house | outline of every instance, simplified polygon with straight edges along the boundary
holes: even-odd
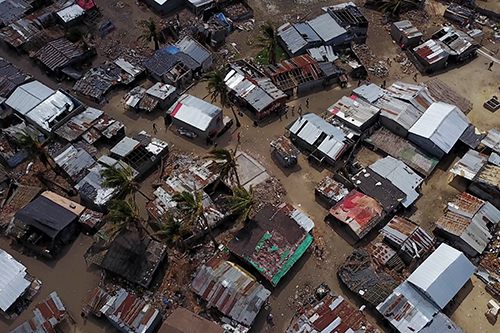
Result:
[[[492,164],[486,164],[476,175],[473,179],[467,190],[476,195],[480,198],[484,200],[488,201],[493,204],[496,208],[500,209],[500,167]]]
[[[17,212],[8,228],[8,233],[25,246],[40,254],[51,258],[55,258],[65,244],[69,244],[76,233],[77,233],[79,216],[83,213],[84,207],[70,200],[49,191],[45,191],[42,195],[38,197]]]
[[[178,127],[182,127],[197,134],[199,136],[206,139],[210,134],[218,131],[222,125],[223,114],[222,109],[196,97],[188,94],[183,94],[168,110],[166,114],[166,118]]]
[[[375,199],[356,190],[352,190],[350,193],[329,210],[330,215],[336,220],[347,225],[354,234],[355,238],[361,239],[362,238],[381,221],[385,214],[382,207]]]
[[[156,11],[161,15],[169,14],[170,13],[178,8],[184,4],[185,3],[181,0],[146,0],[145,2],[148,6],[149,7]]]
[[[21,50],[27,43],[33,39],[36,35],[41,34],[42,28],[35,22],[31,20],[27,19],[19,19],[0,29],[0,38],[10,47],[17,50]]]
[[[187,5],[195,15],[199,15],[203,13],[205,9],[213,5],[213,0],[187,0],[186,3]]]
[[[450,169],[450,172],[456,175],[472,181],[473,179],[488,161],[488,156],[471,149]]]
[[[361,98],[365,101],[372,104],[379,99],[385,94],[385,90],[373,83],[369,84],[365,84],[355,88],[352,93],[353,95]]]
[[[159,82],[155,84],[150,88],[145,91],[146,97],[144,98],[149,100],[148,109],[152,110],[156,108],[163,111],[167,110],[175,101],[177,98],[176,88],[170,85]],[[146,100],[144,100],[143,104],[146,104]],[[141,107],[141,105],[138,106]]]
[[[313,238],[310,232],[314,226],[314,223],[302,213],[288,204],[274,205],[267,204],[253,218],[251,222],[237,233],[235,239],[228,244],[228,247],[231,252],[242,260],[253,266],[268,280],[275,286],[298,260],[300,259],[312,242]]]
[[[388,129],[392,132],[404,138],[408,137],[408,130],[414,125],[424,112],[420,110],[411,104],[394,97],[388,94],[386,94],[377,100],[374,105],[381,109],[379,120],[382,126]]]
[[[290,132],[290,138],[296,145],[310,152],[310,157],[315,159],[321,163],[324,162],[334,165],[340,158],[353,144],[352,136],[344,133],[341,129],[327,122],[315,114],[305,114],[295,121],[287,128]]]
[[[56,14],[61,24],[67,29],[71,27],[79,24],[83,22],[85,11],[81,6],[75,3],[75,4],[69,6],[57,12]]]
[[[128,164],[131,168],[137,172],[137,178],[141,177],[149,171],[161,161],[163,157],[168,154],[168,144],[165,142],[148,134],[144,131],[142,131],[132,138],[127,136],[110,149],[110,157]]]
[[[464,192],[457,195],[453,201],[448,203],[445,215],[439,218],[436,222],[436,227],[435,232],[441,235],[452,242],[453,246],[459,249],[469,256],[474,257],[483,253],[493,236],[495,228],[500,220],[500,211],[491,204]]]
[[[65,38],[61,38],[50,42],[49,42],[36,53],[36,59],[52,72],[57,72],[63,69],[63,68],[71,66],[83,61],[95,52],[95,47],[86,51],[80,46],[71,42]]]
[[[407,20],[395,22],[391,25],[391,35],[394,41],[403,49],[410,49],[420,44],[423,35],[417,28],[413,26],[411,22]]]
[[[329,14],[325,13],[307,22],[308,24],[316,33],[321,39],[322,43],[325,45],[339,45],[344,43],[347,36],[347,31],[334,20]]]
[[[192,312],[185,308],[181,307],[177,308],[167,317],[158,331],[158,333],[173,333],[171,332],[180,333],[226,333],[225,329],[213,322]]]
[[[8,333],[50,333],[57,332],[56,327],[65,319],[70,316],[67,311],[63,303],[56,292],[54,291],[44,300],[36,305],[33,310],[33,318],[23,323]]]
[[[457,22],[462,26],[465,26],[471,22],[473,22],[475,17],[475,13],[473,9],[467,8],[454,3],[451,3],[446,9],[443,16],[449,20]]]
[[[341,296],[334,296],[330,294],[323,299],[306,306],[306,308],[293,318],[291,323],[285,331],[287,333],[307,333],[326,332],[349,333],[353,332],[368,333],[375,333],[376,330],[366,317],[363,312],[352,305]]]
[[[101,212],[107,212],[106,204],[111,201],[118,192],[116,188],[110,188],[103,185],[105,180],[102,174],[106,167],[126,167],[125,163],[122,164],[118,161],[112,160],[117,163],[110,165],[106,165],[102,163],[102,157],[95,166],[89,169],[87,174],[75,187],[86,206]],[[108,161],[110,158],[106,158]]]
[[[436,41],[440,41],[446,45],[449,49],[449,59],[455,62],[461,62],[470,58],[474,56],[476,52],[481,46],[475,43],[473,38],[466,33],[460,30],[456,30],[452,27],[448,26],[445,26],[433,34],[431,38]]]
[[[143,62],[143,66],[145,67],[148,74],[152,76],[155,80],[169,84],[179,88],[191,83],[194,76],[199,74],[202,65],[190,56],[185,53],[180,51],[176,46],[172,45],[168,47],[157,51]]]
[[[437,101],[433,96],[430,91],[430,89],[426,86],[411,84],[398,81],[386,88],[385,94],[411,104],[421,112],[425,112],[433,103]],[[444,92],[448,92],[452,88],[448,89],[440,84],[440,91]],[[445,100],[439,100],[445,102]],[[447,103],[451,104],[450,102]]]
[[[321,180],[315,188],[315,194],[322,199],[327,203],[331,205],[335,204],[344,198],[349,192],[345,185],[335,180],[328,176]]]
[[[403,162],[390,156],[378,160],[367,168],[376,173],[385,179],[389,180],[391,183],[405,194],[406,198],[402,200],[402,204],[406,209],[419,198],[419,194],[417,190],[423,182],[423,178],[421,177]]]
[[[87,251],[84,256],[87,262],[92,263],[101,267],[111,273],[121,277],[144,288],[148,288],[159,266],[166,257],[166,245],[138,233],[137,231],[123,230],[115,237],[110,241],[100,240],[94,243]]]
[[[189,56],[201,65],[203,71],[207,71],[212,68],[213,56],[208,50],[195,40],[188,36],[187,36],[175,43],[178,50],[184,53]]]
[[[17,309],[14,309],[28,292],[34,278],[29,275],[26,267],[19,262],[4,250],[0,248],[0,276],[3,276],[0,280],[0,313],[4,314],[15,313]]]
[[[306,53],[308,49],[320,46],[322,42],[321,38],[316,33],[307,23],[286,23],[278,28],[278,39],[282,47],[290,57],[295,57]]]
[[[105,316],[108,320],[119,332],[126,333],[133,333],[137,332],[146,333],[152,333],[156,332],[161,323],[162,318],[159,310],[153,305],[142,299],[138,296],[132,294],[121,288],[113,292],[105,290],[100,287],[96,287],[89,295],[82,308],[84,314],[92,313],[98,317]]]
[[[4,58],[0,57],[0,98],[6,98],[20,85],[32,79],[32,75],[28,73],[7,61]]]
[[[363,132],[377,122],[380,109],[353,95],[350,97],[344,96],[338,101],[326,110],[331,113],[333,117],[337,119],[359,133]]]
[[[269,76],[276,87],[289,96],[299,95],[305,93],[310,90],[323,85],[326,81],[326,76],[317,62],[308,55],[302,55],[286,60],[284,60],[277,64],[265,67],[264,72]]]
[[[364,43],[366,40],[368,32],[368,21],[358,8],[352,1],[340,4],[323,7],[322,10],[327,13],[342,27],[347,31],[347,36],[344,43],[349,43],[352,41],[358,43]]]
[[[437,102],[432,104],[410,129],[408,139],[416,144],[436,157],[441,158],[450,152],[460,137],[467,128],[470,122],[464,114],[456,106],[440,102]]]
[[[422,72],[431,73],[444,68],[448,65],[448,61],[450,54],[450,50],[442,41],[430,39],[425,42],[419,45],[412,49],[417,62],[414,61],[415,66]]]
[[[68,144],[57,152],[56,154],[53,154],[53,158],[56,164],[63,170],[64,170],[68,178],[70,178],[73,184],[78,184],[86,175],[91,167],[95,165],[96,161],[84,148],[80,147],[76,147],[72,144]]]
[[[368,139],[367,142],[374,147],[374,149],[383,153],[383,155],[389,155],[400,160],[424,177],[428,177],[437,165],[440,160],[422,150],[407,140],[395,134],[384,128],[380,128],[373,133]]]
[[[286,95],[280,90],[268,79],[254,79],[248,76],[235,65],[231,65],[232,68],[225,77],[224,80],[231,94],[237,99],[240,104],[248,107],[255,114],[258,119],[261,119],[273,112],[280,112],[286,103]]]
[[[219,257],[215,256],[199,268],[191,284],[191,289],[202,299],[207,302],[207,308],[215,308],[224,316],[237,322],[249,328],[253,325],[254,321],[260,310],[272,292],[263,287],[251,274],[236,264],[226,261]]]
[[[273,149],[272,154],[275,159],[284,167],[290,167],[296,165],[298,161],[298,158],[301,153],[299,149],[294,146],[290,139],[284,136],[280,136],[274,140],[270,142],[270,145]]]
[[[500,131],[495,129],[492,129],[488,131],[486,136],[482,139],[481,143],[494,153],[500,154]]]
[[[20,0],[5,0],[0,3],[0,27],[3,27],[25,16],[28,11],[32,10],[32,6],[30,5],[28,1]]]

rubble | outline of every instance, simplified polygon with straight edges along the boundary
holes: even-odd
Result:
[[[366,44],[355,44],[351,44],[351,49],[368,72],[380,78],[384,78],[388,76],[389,72],[388,66],[385,61],[379,60],[373,53],[370,47]]]

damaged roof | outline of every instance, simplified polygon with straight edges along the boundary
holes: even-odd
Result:
[[[62,10],[57,12],[57,16],[65,23],[71,22],[73,20],[85,14],[85,10],[77,4],[74,4],[70,6],[63,9]]]
[[[227,87],[235,92],[237,96],[243,99],[257,112],[261,112],[275,102],[275,99],[270,96],[266,91],[261,88],[248,79],[241,73],[233,69],[226,75],[225,80]]]
[[[231,252],[252,265],[267,279],[275,286],[293,265],[296,261],[300,259],[312,242],[313,238],[308,232],[312,227],[309,222],[305,224],[300,222],[303,220],[294,216],[295,211],[291,211],[287,206],[276,206],[268,204],[263,207],[256,215],[248,226],[242,229],[237,233],[236,238],[229,243],[228,247]]]
[[[409,130],[422,115],[424,112],[417,108],[411,104],[397,98],[393,97],[389,94],[385,94],[373,104],[379,108],[380,108],[381,112],[380,116],[390,119],[406,130]]]
[[[98,206],[102,206],[111,200],[114,196],[118,192],[116,188],[109,188],[104,186],[103,184],[105,180],[101,174],[105,167],[97,163],[93,168],[89,169],[89,173],[74,187],[78,190],[80,196],[92,202]]]
[[[488,156],[484,154],[478,152],[472,149],[468,149],[470,150],[450,169],[450,172],[461,177],[463,177],[471,181],[488,161]]]
[[[84,52],[82,48],[76,44],[71,42],[65,38],[62,38],[52,41],[51,41],[42,48],[38,50],[36,54],[36,58],[44,65],[48,68],[53,71],[63,68],[70,64],[74,61],[84,56]]]
[[[211,53],[207,50],[200,44],[189,36],[185,36],[182,40],[179,40],[175,45],[180,51],[186,54],[196,61],[197,63],[202,64],[208,59],[212,57]]]
[[[2,249],[0,249],[0,310],[5,312],[24,294],[27,289],[31,285],[31,281],[26,278],[27,274],[26,267],[19,262],[8,253]]]
[[[283,91],[285,91],[302,85],[311,82],[324,79],[325,75],[316,61],[308,55],[303,55],[283,61],[275,65],[269,65],[264,70],[267,75],[270,76],[274,84]]]
[[[306,46],[308,43],[305,39],[295,28],[291,23],[286,23],[279,27],[277,31],[278,35],[285,44],[287,49],[293,54],[299,51]]]
[[[413,51],[421,57],[425,61],[430,65],[431,65],[449,57],[449,49],[442,41],[429,39],[425,42],[415,47]]]
[[[500,131],[495,129],[492,129],[488,131],[486,137],[480,142],[483,144],[487,147],[496,152],[500,154]]]
[[[2,97],[7,98],[13,90],[18,86],[32,79],[32,76],[23,70],[12,64],[4,59],[5,58],[0,57],[0,98]]]
[[[23,0],[4,0],[0,2],[0,26],[7,25],[12,22],[23,17],[28,11],[32,9],[32,6],[27,2]]]
[[[338,182],[331,178],[332,177],[327,176],[319,182],[315,189],[315,193],[319,193],[329,200],[337,202],[343,199],[349,192],[349,191],[342,183]]]
[[[226,333],[225,329],[213,322],[182,307],[178,307],[166,318],[159,330],[158,333]]]
[[[390,96],[412,104],[415,107],[422,112],[425,112],[430,105],[436,101],[431,95],[427,87],[417,85],[398,81],[386,88],[386,94],[390,95]]]
[[[89,107],[77,115],[71,118],[62,126],[55,130],[55,133],[59,136],[68,141],[71,142],[77,139],[93,126],[97,121],[104,113],[100,110],[90,107]]]
[[[336,117],[340,119],[348,125],[352,126],[356,129],[359,129],[369,122],[374,118],[378,116],[380,109],[360,99],[353,95],[350,97],[344,96],[338,101],[326,110],[331,113]]]
[[[328,14],[323,14],[307,22],[307,23],[317,34],[321,38],[324,43],[328,43],[337,38],[343,35],[347,34],[347,31],[342,27]]]
[[[413,257],[421,257],[426,253],[432,250],[434,242],[433,238],[419,226],[404,218],[399,216],[394,216],[389,222],[389,223],[380,230],[381,234],[399,249],[408,253]]]
[[[422,37],[423,35],[411,22],[407,20],[402,20],[404,21],[394,22],[393,24],[399,31],[410,39],[415,38]]]
[[[96,162],[92,156],[84,149],[75,147],[69,143],[66,147],[61,150],[60,154],[54,157],[54,160],[58,166],[62,168],[68,175],[74,183],[78,183],[85,177],[88,172],[88,169],[92,167]]]
[[[329,211],[332,216],[343,223],[347,224],[350,228],[360,239],[366,235],[374,226],[380,222],[384,214],[382,208],[376,200],[353,189],[343,200],[339,202],[333,207]]]
[[[248,327],[251,327],[261,308],[269,297],[271,292],[263,287],[251,274],[232,262],[226,261],[214,255],[206,264],[201,266],[198,271],[191,284],[191,289],[204,300],[208,302],[207,307],[213,307],[217,309],[226,316]]]

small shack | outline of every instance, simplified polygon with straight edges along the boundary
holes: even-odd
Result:
[[[375,124],[378,119],[378,116],[380,112],[379,108],[368,103],[354,95],[350,97],[344,96],[338,101],[327,109],[333,116],[349,127],[360,133],[364,131]]]
[[[77,4],[74,4],[61,10],[57,12],[57,16],[58,18],[65,28],[69,28],[76,25],[80,24],[84,20],[85,10]]]
[[[204,47],[200,43],[188,36],[185,36],[182,40],[178,41],[175,45],[178,49],[180,51],[186,54],[199,63],[204,71],[208,71],[212,67],[213,57],[211,53]]]
[[[476,195],[480,198],[484,200],[488,201],[493,204],[496,208],[500,209],[500,167],[492,164],[487,164],[483,166],[473,179],[471,184],[467,190]]]
[[[274,158],[284,167],[291,167],[297,164],[299,155],[300,155],[300,150],[296,148],[293,144],[290,139],[284,136],[281,136],[276,139],[270,142],[270,145],[273,149],[272,153]]]
[[[196,97],[188,94],[183,94],[169,109],[166,114],[167,121],[171,122],[177,126],[193,132],[203,138],[207,138],[210,134],[218,131],[222,125],[223,116],[222,109]]]
[[[420,44],[423,35],[411,22],[407,20],[402,21],[394,22],[391,27],[391,35],[394,41],[403,49],[409,49],[414,47]]]

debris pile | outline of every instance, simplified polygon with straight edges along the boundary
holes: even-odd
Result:
[[[304,308],[308,305],[310,305],[316,302],[316,299],[314,295],[314,289],[307,283],[302,287],[296,286],[295,294],[289,297],[287,303],[288,307],[296,312]]]
[[[255,198],[259,201],[259,204],[255,211],[259,211],[261,207],[267,203],[280,202],[285,195],[286,195],[286,191],[282,185],[279,180],[273,177],[269,177],[266,181],[259,184],[253,188]]]
[[[412,74],[416,72],[417,71],[413,63],[408,58],[405,53],[401,52],[394,57],[394,61],[399,62],[401,71],[405,74]]]
[[[384,78],[388,76],[389,72],[388,66],[385,62],[378,59],[373,53],[370,47],[366,44],[352,44],[351,47],[354,53],[357,57],[361,63],[366,69],[370,73],[380,78]]]
[[[429,16],[425,9],[419,9],[417,10],[413,10],[406,12],[401,15],[401,20],[408,20],[416,27],[420,30],[424,30],[426,27],[429,21]]]

